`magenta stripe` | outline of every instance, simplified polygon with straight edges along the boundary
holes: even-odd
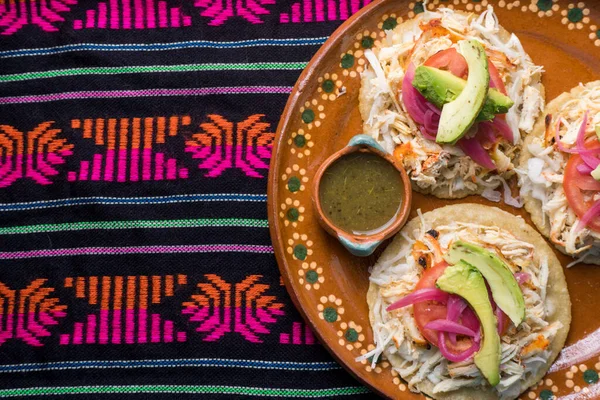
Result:
[[[125,254],[162,253],[166,254],[173,253],[200,253],[225,252],[273,253],[273,246],[259,245],[225,244],[209,244],[203,245],[145,246],[111,247],[88,247],[76,248],[54,249],[45,249],[25,251],[9,252],[0,252],[0,260],[13,259],[21,259],[45,257],[74,256],[83,255],[121,255]]]
[[[131,29],[131,7],[130,0],[122,0],[123,14],[123,28],[126,29]]]
[[[106,3],[99,3],[98,6],[98,27],[101,28],[106,28],[107,22],[107,10]]]
[[[147,24],[148,28],[155,28],[156,26],[155,19],[155,15],[154,0],[146,0],[146,8]]]
[[[21,96],[0,97],[0,104],[16,104],[57,101],[63,100],[86,99],[122,98],[141,97],[180,96],[199,96],[229,94],[287,94],[291,93],[292,87],[282,86],[244,86],[240,87],[214,87],[198,88],[164,89],[160,88],[152,89],[129,90],[89,91],[70,92],[35,95]]]
[[[74,323],[73,343],[74,344],[82,344],[83,332],[83,323],[77,322]]]
[[[143,11],[142,0],[134,0],[135,20],[135,28],[138,29],[143,29],[144,27],[144,18]]]

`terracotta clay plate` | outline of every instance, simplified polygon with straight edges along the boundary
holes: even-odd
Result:
[[[385,360],[372,369],[367,362],[356,362],[354,358],[374,347],[365,299],[368,285],[368,268],[376,258],[355,258],[319,226],[312,206],[311,197],[312,179],[319,165],[330,155],[344,146],[353,135],[360,133],[362,124],[358,109],[360,74],[366,63],[362,52],[383,37],[383,31],[423,10],[423,3],[398,0],[383,0],[369,5],[341,26],[318,52],[299,79],[290,97],[278,128],[269,178],[268,199],[270,229],[276,255],[283,278],[292,298],[323,344],[351,373],[375,391],[390,398],[417,398],[422,396],[411,393]],[[428,7],[448,6],[481,13],[489,3],[493,5],[502,26],[517,35],[535,63],[546,67],[543,78],[547,102],[578,84],[600,78],[600,2],[589,0],[585,2],[548,0],[493,1],[485,0],[430,0]],[[596,311],[600,308],[600,266],[579,265],[565,271],[573,306],[573,320],[566,346],[549,374],[539,385],[524,393],[523,398],[600,398],[600,385],[596,371],[600,371],[600,319]],[[419,208],[424,212],[455,202],[475,202],[496,206],[523,217],[531,224],[528,214],[523,210],[473,197],[457,201],[444,201],[414,193],[411,219]],[[565,265],[572,260],[559,254],[560,261]]]

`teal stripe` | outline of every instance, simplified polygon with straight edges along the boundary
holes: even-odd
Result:
[[[92,369],[115,369],[195,367],[241,368],[249,369],[270,370],[301,371],[321,371],[338,370],[342,368],[334,361],[314,362],[276,361],[235,359],[207,358],[194,358],[192,359],[167,359],[145,360],[99,360],[77,361],[61,361],[41,363],[29,363],[0,365],[0,373],[15,373],[49,371]]]
[[[141,220],[119,221],[93,221],[50,224],[26,225],[0,228],[0,235],[42,233],[50,233],[70,231],[97,230],[143,229],[179,228],[220,227],[238,227],[261,228],[268,228],[268,220],[251,219],[222,218],[224,219],[185,219],[163,220]]]
[[[217,194],[203,193],[196,194],[186,194],[163,196],[137,197],[105,197],[101,196],[93,197],[81,197],[46,200],[26,202],[6,203],[0,203],[0,212],[19,211],[25,210],[94,205],[154,205],[179,203],[200,202],[266,202],[268,196],[261,194],[215,193]]]
[[[259,47],[321,46],[329,37],[317,37],[315,38],[263,39],[256,39],[237,41],[222,42],[201,40],[165,43],[125,43],[119,44],[97,43],[80,43],[42,48],[20,49],[0,51],[0,58],[22,57],[29,56],[39,56],[71,52],[88,51],[107,51],[112,52],[116,51],[135,52],[163,51],[193,48],[226,49],[231,49]]]
[[[204,386],[194,385],[102,385],[100,386],[41,387],[5,389],[0,390],[0,396],[6,397],[29,396],[34,396],[90,394],[215,394],[295,398],[318,398],[371,393],[366,387],[344,387],[328,389],[304,389],[270,388],[227,386],[208,385]]]
[[[138,66],[106,67],[92,67],[20,73],[16,74],[0,75],[0,82],[12,82],[59,77],[72,77],[90,75],[111,75],[130,74],[153,73],[178,72],[221,71],[242,71],[265,70],[303,70],[306,66],[308,62],[263,62],[261,63],[218,63],[196,64],[162,65]]]

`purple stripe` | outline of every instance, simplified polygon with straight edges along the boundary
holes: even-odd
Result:
[[[198,88],[164,89],[160,88],[154,89],[130,90],[94,91],[88,91],[57,93],[36,95],[22,96],[0,97],[0,104],[16,104],[46,102],[65,100],[84,99],[120,98],[143,97],[176,96],[198,96],[228,94],[287,94],[291,93],[292,87],[282,86],[243,86],[241,87],[214,87]]]
[[[91,247],[56,249],[47,249],[12,252],[0,252],[0,260],[15,259],[21,259],[45,257],[76,256],[81,255],[121,255],[126,254],[161,253],[165,254],[174,253],[200,253],[225,252],[273,253],[273,246],[257,245],[218,244],[210,245],[189,245],[167,246],[140,246],[118,247]]]

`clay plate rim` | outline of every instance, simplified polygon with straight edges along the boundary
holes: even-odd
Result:
[[[279,185],[279,168],[282,155],[279,149],[284,139],[288,126],[292,121],[292,114],[304,89],[311,78],[314,78],[314,66],[322,62],[325,56],[341,37],[345,35],[347,30],[356,23],[368,18],[375,9],[386,0],[376,0],[360,10],[337,28],[312,58],[301,74],[293,88],[280,119],[276,132],[276,138],[271,153],[276,156],[271,159],[268,177],[267,200],[269,231],[273,244],[274,252],[279,269],[286,288],[295,307],[303,318],[309,323],[315,335],[327,350],[342,367],[356,379],[381,397],[388,398],[385,394],[366,380],[355,374],[353,370],[346,365],[338,354],[344,351],[344,347],[336,351],[321,333],[315,320],[306,314],[298,299],[298,294],[290,279],[291,275],[288,273],[289,267],[286,260],[281,255],[285,254],[285,249],[278,237],[280,229],[276,208],[273,204]]]

